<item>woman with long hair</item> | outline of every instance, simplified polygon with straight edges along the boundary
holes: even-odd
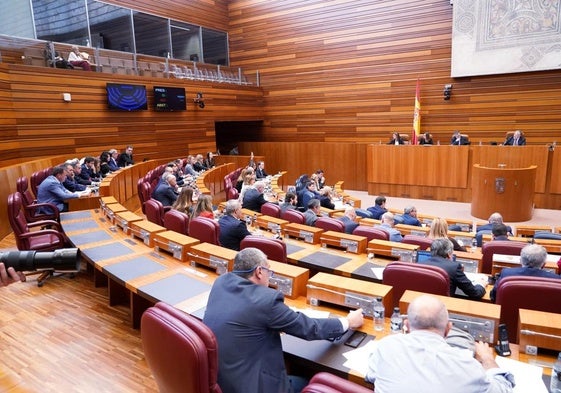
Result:
[[[190,215],[192,212],[194,203],[193,198],[194,190],[189,187],[182,187],[181,192],[175,202],[172,206],[172,208],[181,212]]]
[[[466,251],[466,248],[461,245],[453,238],[448,236],[448,226],[447,221],[443,218],[434,218],[431,224],[430,231],[427,237],[431,239],[444,238],[448,238],[452,243],[455,251]]]
[[[214,215],[212,203],[212,198],[210,195],[200,194],[197,203],[192,215],[192,218],[201,217],[209,218],[214,220]]]

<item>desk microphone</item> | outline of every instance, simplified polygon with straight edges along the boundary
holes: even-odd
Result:
[[[557,339],[561,339],[561,337],[560,335],[556,335],[545,333],[535,331],[531,330],[524,329],[520,330],[520,334],[527,335],[532,335],[551,338]]]

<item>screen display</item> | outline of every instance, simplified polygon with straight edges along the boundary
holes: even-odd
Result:
[[[416,262],[421,262],[431,258],[431,253],[430,251],[422,250],[418,250],[417,253],[417,257]]]
[[[118,83],[107,83],[106,87],[107,93],[108,105],[110,109],[114,109],[126,111],[145,110],[147,109],[147,97],[145,85],[116,84]]]
[[[154,106],[155,110],[160,111],[182,111],[186,110],[186,97],[184,88],[176,87],[170,87],[154,86]]]

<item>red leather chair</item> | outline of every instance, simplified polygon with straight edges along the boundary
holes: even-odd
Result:
[[[385,240],[389,240],[389,235],[386,231],[376,228],[368,226],[360,225],[353,230],[353,235],[362,236],[366,237],[368,240],[368,242],[374,239]]]
[[[251,247],[258,248],[266,254],[268,259],[284,263],[287,263],[287,255],[286,244],[282,241],[278,239],[265,238],[263,237],[250,235],[245,237],[240,244],[240,249]]]
[[[144,178],[140,178],[137,183],[137,191],[140,202],[141,208],[143,213],[146,214],[144,203],[147,201],[151,198],[152,191],[152,188],[149,182],[146,182]]]
[[[339,220],[329,217],[321,217],[316,220],[316,221],[314,225],[315,227],[320,228],[326,231],[345,232],[345,226],[343,222]]]
[[[189,236],[193,237],[203,242],[219,245],[219,239],[220,229],[219,224],[215,221],[211,219],[203,217],[196,217],[190,221],[189,228]]]
[[[8,195],[7,213],[10,224],[14,234],[18,250],[47,251],[52,251],[63,248],[72,246],[59,222],[51,220],[45,220],[33,222],[28,222],[25,215],[21,195],[19,192]],[[42,286],[45,280],[53,274],[53,270],[39,272],[38,286]],[[32,230],[34,228],[43,228],[47,227],[50,229]]]
[[[305,218],[304,214],[297,210],[293,209],[288,209],[282,212],[281,213],[281,219],[289,221],[291,223],[304,224],[305,222]]]
[[[144,203],[145,209],[144,213],[145,213],[147,220],[160,226],[164,226],[164,222],[163,220],[165,212],[163,204],[156,199],[150,198]]]
[[[178,211],[174,209],[172,209],[165,213],[163,220],[164,226],[166,229],[171,230],[188,236],[189,224],[189,216],[182,212]]]
[[[500,280],[497,287],[496,296],[496,304],[501,305],[501,314],[500,321],[508,326],[509,341],[515,343],[519,343],[518,330],[519,308],[548,312],[561,313],[561,279],[535,277],[521,276],[509,276]]]
[[[432,239],[425,237],[416,235],[412,235],[408,234],[410,235],[405,235],[403,238],[402,243],[411,244],[420,246],[420,250],[426,250],[430,247],[432,243]]]
[[[153,307],[148,308],[143,314],[141,320],[141,336],[146,360],[156,381],[160,392],[173,393],[218,393],[222,392],[217,382],[218,362],[217,341],[212,331],[199,320],[167,304],[160,302]]]
[[[520,255],[522,248],[529,244],[525,243],[505,240],[495,240],[488,242],[484,243],[481,249],[482,251],[482,265],[481,272],[490,275],[492,272],[492,260],[494,254],[515,255]]]
[[[17,184],[16,186],[17,190],[20,194],[24,209],[24,213],[28,222],[33,222],[45,220],[52,220],[60,222],[60,213],[54,204],[44,203],[38,204],[28,187],[28,178],[24,176],[17,179]],[[43,211],[40,210],[44,207]]]
[[[30,186],[32,191],[35,196],[38,194],[38,187],[45,178],[49,176],[52,170],[53,169],[49,168],[48,169],[39,171],[32,173],[31,177],[30,178]]]
[[[227,196],[228,200],[235,199],[239,199],[239,194],[238,190],[234,187],[231,187],[228,191]]]
[[[281,210],[280,206],[277,205],[269,202],[267,202],[261,206],[261,214],[276,218],[280,218]]]
[[[393,286],[393,303],[396,307],[405,290],[412,290],[426,293],[446,296],[450,296],[450,280],[446,271],[439,267],[403,262],[392,262],[383,270],[383,284]]]
[[[313,376],[309,383],[302,391],[302,393],[372,393],[372,389],[359,385],[350,381],[326,372],[321,372]]]

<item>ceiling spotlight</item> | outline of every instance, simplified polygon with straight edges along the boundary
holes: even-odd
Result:
[[[194,103],[197,104],[198,104],[199,108],[203,109],[205,106],[203,95],[203,93],[202,92],[198,92],[196,98],[193,99]]]

